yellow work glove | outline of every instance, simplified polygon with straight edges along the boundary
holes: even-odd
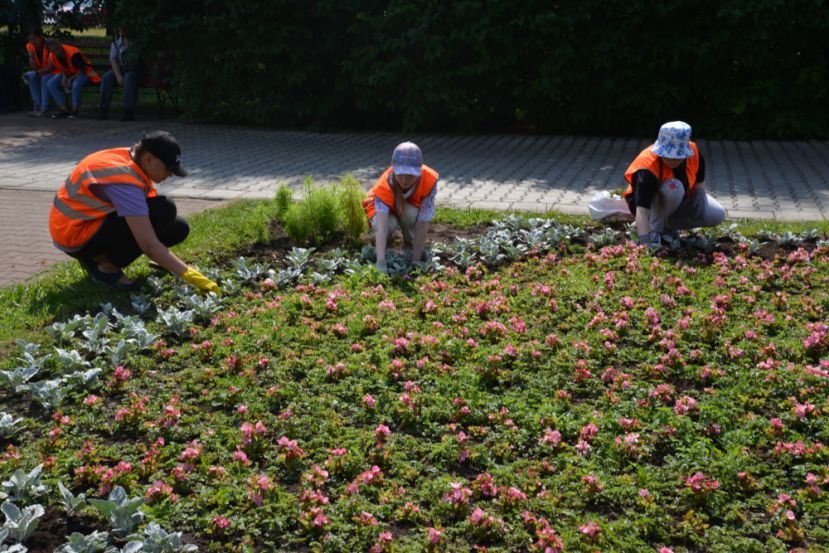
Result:
[[[186,271],[181,276],[183,280],[204,292],[209,292],[220,293],[220,289],[217,284],[203,275],[197,270],[192,267],[188,267]]]

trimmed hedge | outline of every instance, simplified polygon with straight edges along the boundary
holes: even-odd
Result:
[[[416,1],[252,0],[231,3],[217,0],[122,0],[117,14],[132,26],[134,39],[146,52],[175,52],[178,82],[187,116],[218,121],[312,128],[344,127],[386,129],[476,131],[529,131],[652,136],[663,121],[677,119],[689,120],[698,135],[738,138],[829,138],[829,40],[829,2],[821,0],[760,0],[629,2],[590,0],[558,2],[495,0]]]

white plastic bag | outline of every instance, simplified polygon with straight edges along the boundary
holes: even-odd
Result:
[[[626,201],[622,198],[615,194],[611,195],[609,191],[600,191],[595,194],[588,203],[588,208],[590,215],[593,220],[603,220],[609,218],[620,219],[630,221],[634,218],[629,209]]]

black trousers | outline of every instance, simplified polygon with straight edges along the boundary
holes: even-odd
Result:
[[[142,253],[124,217],[119,216],[115,213],[111,213],[106,218],[99,229],[87,243],[79,250],[67,254],[77,259],[90,260],[103,254],[109,262],[121,268],[126,267],[138,258]],[[177,216],[177,209],[173,201],[163,196],[147,198],[150,222],[158,238],[165,246],[170,247],[184,241],[189,233],[189,226],[183,218]]]

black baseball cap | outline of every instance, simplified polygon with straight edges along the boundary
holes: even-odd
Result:
[[[140,142],[141,146],[163,162],[170,171],[177,176],[184,177],[188,175],[188,171],[183,168],[180,164],[181,158],[181,149],[176,139],[168,132],[159,130],[150,132],[144,134]]]

